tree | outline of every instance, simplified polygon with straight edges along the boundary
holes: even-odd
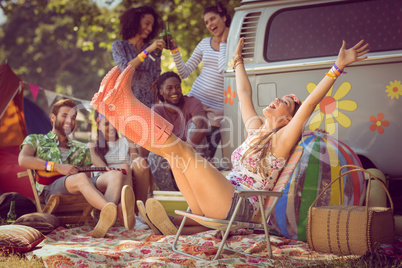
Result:
[[[119,15],[128,8],[143,5],[152,6],[162,17],[164,21],[168,21],[174,38],[178,44],[184,60],[187,60],[190,54],[201,39],[209,34],[203,23],[202,16],[203,9],[207,6],[214,5],[216,1],[204,0],[195,1],[189,0],[182,1],[176,0],[155,1],[147,0],[139,1],[123,0],[115,9],[99,8],[93,0],[0,0],[0,5],[7,17],[7,21],[0,30],[0,61],[3,62],[7,59],[10,66],[22,79],[30,83],[36,84],[46,89],[84,99],[90,100],[98,89],[101,79],[114,64],[111,54],[111,44],[116,40],[120,39],[119,32]],[[173,68],[174,64],[169,51],[164,50],[162,57],[162,72]],[[234,7],[239,5],[240,0],[222,0],[221,2],[232,12]],[[185,90],[189,90],[194,79],[200,72],[193,72],[191,77],[183,81]]]
[[[161,16],[164,22],[169,22],[169,28],[172,33],[174,39],[178,45],[184,61],[186,62],[201,39],[211,35],[204,25],[203,18],[203,11],[205,7],[215,5],[217,1],[207,0],[199,0],[195,1],[191,0],[169,0],[161,1],[143,0],[140,4],[152,6]],[[162,56],[162,71],[168,71],[170,70],[177,71],[169,51],[164,50]],[[183,80],[183,91],[188,92],[191,88],[191,86],[196,77],[200,74],[201,69],[198,68],[191,74],[189,78]],[[220,2],[226,7],[230,15],[233,17],[234,12],[234,8],[240,5],[240,0],[221,0]],[[136,0],[123,0],[121,6],[123,10],[130,7],[135,7],[140,5]]]

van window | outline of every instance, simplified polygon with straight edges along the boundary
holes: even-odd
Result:
[[[349,45],[354,44],[363,38],[369,43],[371,52],[402,50],[402,0],[376,0],[374,1],[350,1],[283,9],[279,11],[270,18],[266,27],[264,57],[266,61],[281,61],[329,56],[336,56],[343,39]]]

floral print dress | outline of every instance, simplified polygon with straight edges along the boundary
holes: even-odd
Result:
[[[269,168],[268,166],[266,177],[261,176],[258,164],[260,160],[260,154],[253,154],[243,161],[241,161],[244,154],[250,147],[251,143],[259,131],[255,131],[232,153],[231,159],[233,167],[231,172],[227,175],[227,179],[234,185],[236,190],[263,190],[268,191],[272,190],[282,169],[286,163],[286,159],[278,159],[273,155],[270,152],[267,157],[267,163],[269,163]],[[250,197],[249,200],[253,207],[253,217],[259,212],[258,196]]]

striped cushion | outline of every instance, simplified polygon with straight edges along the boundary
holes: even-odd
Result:
[[[8,253],[24,253],[29,251],[45,239],[45,236],[40,232],[32,227],[20,225],[4,225],[0,227],[0,250],[4,251]]]
[[[33,213],[26,214],[18,218],[13,224],[16,225],[21,225],[28,226],[34,228],[44,234],[48,234],[49,233],[60,226],[61,224],[60,220],[54,215],[46,213],[42,213],[37,212]]]

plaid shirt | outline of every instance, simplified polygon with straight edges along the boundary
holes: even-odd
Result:
[[[58,135],[51,131],[45,135],[43,134],[32,134],[27,136],[24,140],[20,147],[22,150],[22,146],[26,144],[31,146],[35,152],[35,156],[41,159],[49,161],[53,161],[57,163],[63,164],[60,151],[58,147],[59,143]],[[91,164],[90,152],[86,144],[79,142],[74,140],[68,139],[67,145],[69,149],[67,160],[64,164],[69,164],[74,165],[80,167],[86,166]],[[36,187],[40,196],[45,186],[38,183],[36,183]]]

